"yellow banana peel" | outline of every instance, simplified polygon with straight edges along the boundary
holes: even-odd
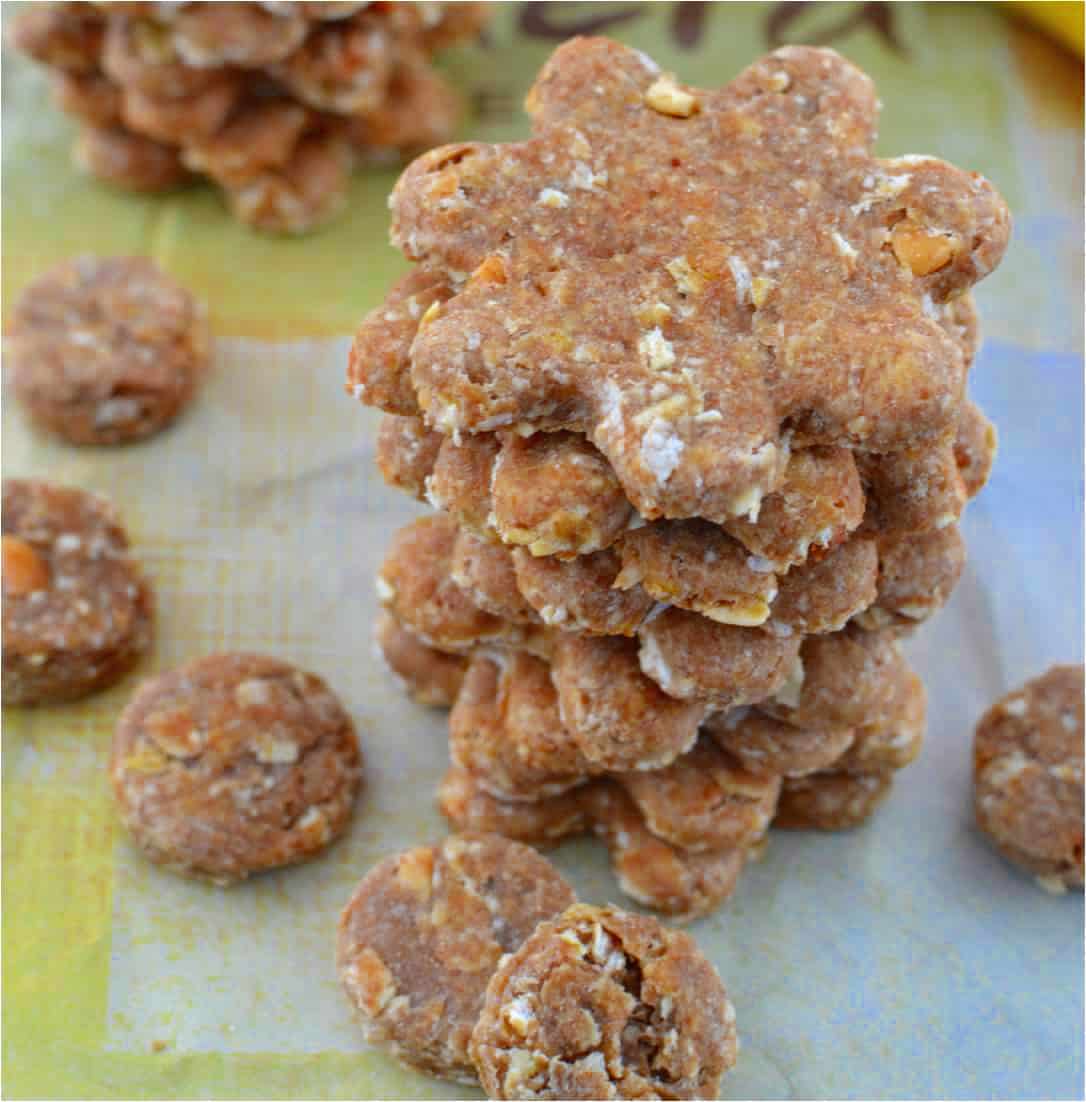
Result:
[[[1084,38],[1083,32],[1084,6],[1082,0],[1005,0],[999,7],[1010,8],[1016,14],[1047,32],[1082,58]]]

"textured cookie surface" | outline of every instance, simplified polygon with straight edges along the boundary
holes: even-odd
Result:
[[[975,810],[978,824],[1006,857],[1033,873],[1044,888],[1056,892],[1083,885],[1083,666],[1057,666],[997,702],[978,724],[974,745]]]
[[[714,1098],[724,1073],[735,1063],[737,1046],[734,1012],[719,976],[688,935],[665,928],[652,918],[581,904],[539,927],[521,948],[503,961],[487,987],[485,1006],[472,1036],[471,1052],[489,1097],[500,1099]]]
[[[103,496],[36,480],[6,479],[3,484],[3,692],[5,704],[28,705],[45,704],[72,699],[112,683],[128,670],[151,643],[153,595],[130,551],[117,511]]]
[[[279,660],[251,654],[215,654],[150,679],[138,690],[118,721],[111,756],[110,775],[122,819],[136,843],[150,859],[177,872],[226,884],[254,873],[311,858],[342,833],[349,821],[362,776],[361,752],[351,719],[321,679]]]
[[[471,274],[453,297],[428,313],[410,350],[410,369],[420,405],[431,425],[448,434],[524,425],[582,431],[606,455],[632,503],[643,516],[756,517],[760,501],[779,483],[791,440],[891,451],[943,436],[957,422],[966,367],[961,340],[945,327],[940,310],[998,264],[1009,234],[1006,207],[988,183],[927,156],[880,160],[871,154],[878,103],[870,80],[831,51],[790,46],[762,59],[718,92],[683,87],[664,75],[642,54],[602,39],[575,39],[555,51],[528,98],[535,133],[527,142],[502,146],[465,144],[438,149],[417,160],[402,177],[393,196],[393,237],[411,259],[448,272]]]
[[[399,1059],[430,1074],[470,1083],[476,1079],[467,1045],[482,1006],[487,983],[502,956],[516,950],[541,921],[555,916],[576,901],[573,891],[551,865],[528,846],[491,834],[452,835],[436,846],[417,848],[382,861],[364,877],[340,917],[337,947],[338,970],[349,999],[358,1011],[368,1040],[387,1045]]]
[[[190,294],[143,257],[97,258],[86,256],[62,264],[23,289],[13,314],[10,359],[14,391],[37,423],[76,444],[115,444],[144,437],[166,426],[187,403],[208,364],[209,338],[203,311]]]

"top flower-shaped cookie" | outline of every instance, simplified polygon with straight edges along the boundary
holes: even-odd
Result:
[[[879,160],[872,153],[878,104],[871,80],[831,50],[791,47],[769,54],[722,90],[702,91],[677,84],[642,54],[601,38],[570,40],[553,54],[528,97],[534,136],[514,145],[461,144],[433,150],[408,167],[392,196],[393,239],[410,258],[453,279],[455,294],[427,309],[410,351],[410,375],[421,407],[432,426],[452,435],[510,425],[584,432],[606,456],[642,516],[756,517],[760,500],[779,483],[790,447],[832,442],[874,452],[895,451],[954,431],[967,367],[960,347],[940,323],[942,304],[965,292],[998,263],[1007,242],[1010,221],[1003,201],[986,181],[927,156]]]

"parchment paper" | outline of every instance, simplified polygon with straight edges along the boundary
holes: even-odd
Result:
[[[131,849],[112,811],[104,769],[112,724],[138,677],[78,706],[3,716],[4,1092],[9,1097],[207,1097],[452,1098],[472,1093],[407,1072],[362,1044],[335,979],[332,958],[335,917],[359,876],[382,855],[443,833],[432,792],[447,763],[443,716],[407,703],[372,655],[373,575],[391,533],[416,507],[382,485],[371,463],[376,418],[341,392],[346,339],[281,343],[221,338],[213,376],[189,415],[160,439],[122,450],[71,450],[31,434],[11,400],[3,405],[3,473],[43,475],[108,492],[120,507],[160,598],[155,649],[140,676],[216,649],[256,649],[285,657],[328,678],[357,719],[367,759],[367,785],[349,836],[320,861],[223,892],[149,868]],[[896,147],[934,151],[990,172],[1016,205],[1018,236],[1002,271],[979,294],[989,340],[973,375],[972,392],[1001,428],[1001,451],[992,482],[965,517],[971,561],[951,603],[907,648],[931,695],[928,745],[870,826],[848,835],[778,834],[724,909],[691,928],[729,984],[744,1045],[725,1097],[1080,1097],[1082,1092],[1083,897],[1050,898],[995,856],[971,826],[969,754],[972,726],[992,698],[1055,661],[1082,661],[1081,162],[1075,69],[1038,38],[1008,31],[985,8],[954,6],[954,17],[902,4],[897,24],[910,50],[908,61],[886,52],[864,29],[836,44],[898,83],[911,70],[929,140]],[[621,901],[601,848],[586,840],[561,847],[554,858],[587,901]],[[956,53],[997,100],[972,95],[963,76],[952,99],[922,80]],[[763,48],[752,32],[748,7],[742,48],[721,49],[721,80]],[[40,260],[55,246],[5,178],[5,226],[33,217],[42,235]],[[391,262],[380,217],[370,235],[350,242],[355,254]],[[354,320],[364,309],[345,267],[335,311]],[[186,269],[196,290],[213,252],[205,241]],[[274,328],[277,297],[251,307]],[[514,34],[514,12],[505,12],[500,34]],[[110,230],[97,225],[85,237],[108,242]],[[217,264],[227,271],[236,255],[223,250]],[[636,19],[614,33],[635,38]],[[684,73],[680,50],[668,62]]]

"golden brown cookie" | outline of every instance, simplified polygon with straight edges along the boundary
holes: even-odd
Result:
[[[902,769],[916,758],[922,747],[926,724],[926,693],[919,677],[911,673],[901,681],[895,701],[891,707],[887,718],[854,728],[852,744],[833,764],[834,770],[852,773],[883,773]]]
[[[118,720],[112,748],[110,774],[121,817],[138,847],[153,861],[181,874],[201,877],[225,885],[261,871],[309,859],[338,837],[349,822],[362,777],[361,752],[351,719],[322,680],[277,659],[251,654],[218,654],[202,658],[150,679],[138,690]]]
[[[510,549],[460,529],[455,540],[450,569],[452,579],[476,606],[511,623],[537,625],[542,622],[540,614],[527,599],[531,594],[522,594],[517,571]]]
[[[968,497],[974,498],[987,483],[998,449],[998,435],[995,427],[973,401],[967,401],[962,407],[954,448],[957,465]]]
[[[124,124],[134,132],[165,144],[182,145],[211,138],[222,126],[242,95],[242,80],[234,74],[226,74],[186,97],[164,97],[150,94],[136,87],[123,89],[121,111]]]
[[[879,160],[870,154],[878,103],[870,80],[831,51],[789,46],[752,65],[725,89],[708,92],[679,86],[638,52],[601,39],[575,39],[554,52],[528,99],[535,133],[527,142],[502,146],[463,144],[432,151],[410,166],[393,193],[393,237],[411,259],[471,275],[460,291],[425,320],[410,350],[411,370],[420,406],[435,429],[451,434],[522,425],[584,432],[605,455],[642,516],[756,517],[761,501],[781,480],[789,444],[844,444],[884,453],[940,438],[956,423],[967,364],[960,344],[931,312],[987,274],[1000,260],[1009,234],[1006,206],[987,182],[927,156]],[[862,307],[848,289],[861,283],[866,290]]]
[[[483,790],[501,800],[536,801],[561,793],[583,782],[592,773],[596,771],[560,718],[557,695],[546,663],[520,651],[501,655],[476,654],[472,659],[449,719],[449,746],[452,765],[469,773]]]
[[[102,16],[93,5],[85,3],[49,3],[43,2],[24,6],[11,23],[8,40],[12,46],[42,64],[72,74],[91,74],[96,69],[102,46],[105,26]]]
[[[787,777],[797,777],[827,769],[840,759],[852,744],[855,737],[853,730],[846,728],[801,728],[771,717],[749,707],[739,707],[726,712],[714,714],[707,719],[703,730],[748,770],[755,773],[777,774]]]
[[[269,167],[242,184],[226,186],[225,193],[230,208],[238,219],[263,232],[292,235],[306,233],[327,223],[340,213],[346,204],[351,165],[349,148],[337,137],[314,134],[301,140],[292,152],[289,161],[280,167]]]
[[[81,257],[58,266],[25,288],[14,308],[9,353],[13,390],[36,423],[75,444],[115,444],[147,437],[169,424],[189,402],[209,363],[209,339],[204,310],[189,294],[147,259],[136,257],[101,258]]]
[[[779,581],[779,589],[771,609],[774,628],[802,634],[824,634],[838,631],[850,620],[871,606],[877,599],[879,575],[879,555],[875,540],[855,535],[823,556],[792,567]]]
[[[381,861],[362,880],[340,916],[337,941],[337,965],[347,996],[358,1012],[367,1041],[385,1046],[400,1060],[431,1075],[466,1083],[475,1082],[475,1070],[468,1054],[469,1039],[483,1005],[487,983],[503,955],[514,952],[543,920],[554,917],[575,902],[574,892],[549,862],[525,845],[491,834],[452,835],[436,846],[420,847]]]
[[[892,773],[867,773],[857,774],[831,771],[814,773],[799,778],[785,778],[772,827],[786,829],[835,831],[855,828],[865,822],[888,796],[892,785]]]
[[[759,702],[759,708],[768,714],[798,727],[824,730],[847,729],[884,719],[892,707],[901,682],[909,671],[891,631],[865,631],[850,628],[828,635],[806,637],[794,675],[776,695]]]
[[[217,68],[229,65],[251,68],[263,67],[281,61],[302,45],[308,30],[306,21],[296,14],[273,12],[256,4],[245,2],[205,2],[183,5],[172,20],[173,46],[180,58],[189,65],[199,68]]]
[[[625,638],[564,635],[556,642],[552,669],[562,720],[578,743],[583,755],[598,767],[609,770],[649,769],[666,765],[692,746],[707,708],[699,701],[682,701],[665,694],[654,680],[644,675],[638,663],[636,642]]]
[[[364,11],[311,30],[302,43],[269,70],[276,80],[301,102],[318,110],[343,115],[362,115],[377,110],[385,99],[387,87],[396,58],[396,45],[389,33],[386,19],[369,12]]]
[[[501,620],[477,607],[451,577],[451,567],[458,531],[451,519],[439,514],[418,519],[400,530],[393,539],[377,578],[378,597],[399,621],[428,646],[451,651],[467,651],[478,643],[500,639],[509,627]]]
[[[626,533],[621,542],[622,571],[614,584],[624,588],[638,585],[657,601],[693,611],[720,623],[742,626],[757,626],[766,622],[778,591],[778,579],[771,570],[759,569],[762,565],[750,555],[746,548],[717,525],[698,520],[656,522]]]
[[[257,98],[237,106],[223,126],[207,137],[189,136],[180,157],[191,171],[204,173],[223,186],[240,187],[250,183],[266,172],[280,169],[287,165],[311,121],[311,112],[286,98]]]
[[[467,667],[466,657],[446,653],[427,646],[401,625],[388,612],[380,612],[375,630],[375,636],[379,652],[392,673],[398,678],[404,689],[415,701],[429,707],[450,708],[457,699]]]
[[[514,435],[504,438],[487,486],[472,487],[474,498],[486,493],[492,498],[493,527],[504,542],[525,547],[533,556],[586,554],[609,546],[627,526],[633,511],[607,461],[586,439],[570,433],[536,433],[524,439]]]
[[[538,847],[553,845],[565,838],[584,832],[588,826],[581,788],[533,801],[517,801],[501,800],[485,791],[474,777],[466,771],[454,767],[447,772],[438,789],[438,807],[454,830],[491,832]]]
[[[86,125],[81,127],[72,151],[73,164],[83,173],[103,183],[133,191],[151,194],[174,190],[189,182],[190,178],[175,148],[138,135],[119,125],[101,127]]]
[[[381,421],[376,441],[376,464],[385,482],[419,500],[425,500],[427,480],[432,472],[443,438],[428,429],[419,418],[386,414]]]
[[[775,811],[781,784],[779,775],[750,772],[731,757],[710,736],[705,736],[687,753],[661,769],[623,773],[616,779],[636,804],[650,832],[661,839],[690,853],[748,846],[765,835]]]
[[[666,928],[650,917],[581,904],[539,927],[516,952],[504,959],[487,986],[485,1004],[471,1039],[470,1050],[488,1097],[500,1099],[714,1098],[724,1073],[734,1065],[737,1052],[734,1011],[719,976],[688,934]]]
[[[623,893],[640,904],[660,911],[681,922],[692,920],[717,908],[731,896],[750,852],[747,846],[731,847],[699,852],[687,851],[658,837],[650,831],[643,816],[622,787],[610,781],[596,781],[581,791],[580,798],[593,831],[608,847],[613,872]]]
[[[5,479],[3,485],[3,696],[5,705],[42,705],[74,699],[111,684],[128,671],[151,644],[154,596],[130,551],[118,513],[105,498],[80,490],[37,480]]]
[[[781,689],[793,668],[800,648],[801,637],[794,633],[785,635],[720,623],[681,609],[670,608],[646,620],[639,631],[641,670],[669,695],[678,699],[702,701],[717,711],[766,699]]]
[[[555,556],[536,558],[522,547],[512,552],[516,581],[520,591],[544,623],[562,630],[584,632],[591,634],[632,636],[656,603],[641,585],[621,585],[622,558],[611,548],[563,561]]]
[[[963,571],[966,559],[966,548],[956,523],[947,526],[913,534],[904,534],[879,541],[878,596],[874,604],[859,620],[860,626],[896,626],[912,628],[938,611],[949,599]]]
[[[978,722],[974,745],[974,805],[978,824],[1005,857],[1034,875],[1043,888],[1056,893],[1083,886],[1083,718],[1084,678],[1081,666],[1056,666],[998,701]]]
[[[122,94],[121,89],[97,71],[85,74],[72,73],[61,70],[52,74],[50,78],[51,98],[59,110],[93,127],[111,127],[120,123]]]
[[[124,88],[138,88],[151,95],[180,98],[192,95],[217,80],[218,70],[191,66],[182,59],[177,48],[172,19],[166,18],[168,9],[156,4],[152,13],[133,11],[132,15],[115,16],[109,19],[101,59],[102,67],[109,78]]]
[[[444,301],[453,293],[449,278],[441,273],[419,265],[394,284],[383,303],[364,318],[357,332],[349,354],[345,389],[361,401],[400,416],[418,416],[418,408],[408,372],[404,368],[410,346],[422,317],[435,302]]]

